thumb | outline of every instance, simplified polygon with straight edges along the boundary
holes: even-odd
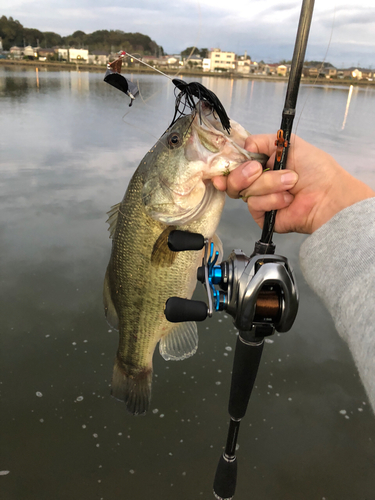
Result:
[[[245,149],[251,152],[260,153],[267,154],[265,155],[271,156],[275,152],[276,148],[275,144],[276,134],[260,134],[256,135],[251,135],[246,139],[245,144]]]

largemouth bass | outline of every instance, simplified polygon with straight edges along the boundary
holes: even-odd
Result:
[[[214,239],[225,201],[225,193],[216,190],[211,181],[212,177],[228,173],[242,163],[250,159],[256,159],[265,164],[268,157],[247,152],[244,148],[245,139],[250,135],[238,124],[232,121],[230,136],[223,128],[208,105],[199,103],[191,115],[181,117],[167,130],[156,144],[145,156],[131,179],[122,202],[112,208],[109,213],[110,234],[113,240],[112,251],[104,282],[104,303],[107,320],[119,333],[119,344],[112,377],[112,396],[125,402],[128,410],[133,414],[144,414],[150,406],[153,354],[158,341],[160,354],[167,360],[180,360],[192,355],[197,351],[198,339],[196,323],[192,322],[174,324],[167,321],[164,315],[164,304],[171,295],[190,299],[196,286],[196,270],[201,265],[202,251],[171,252],[167,244],[168,236],[172,229],[177,229],[200,233],[207,239]]]

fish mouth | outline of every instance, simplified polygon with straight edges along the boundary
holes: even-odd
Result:
[[[256,160],[265,166],[268,159],[267,155],[250,152],[244,148],[246,140],[250,135],[242,126],[231,119],[231,133],[226,131],[210,106],[204,103],[198,103],[195,112],[195,117],[192,124],[192,132],[190,141],[186,144],[186,157],[191,160],[202,159],[210,166],[204,171],[203,178],[211,178],[218,175],[227,175],[242,163],[247,161]],[[194,143],[199,146],[192,153],[188,151],[190,145]]]

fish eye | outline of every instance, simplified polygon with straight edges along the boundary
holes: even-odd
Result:
[[[181,144],[181,138],[179,134],[177,133],[173,133],[168,137],[167,142],[168,142],[168,146],[172,149],[179,147]]]

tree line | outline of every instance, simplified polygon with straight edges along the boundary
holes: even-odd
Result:
[[[26,28],[17,20],[3,15],[0,19],[0,36],[2,40],[4,50],[8,50],[13,46],[25,46],[30,45],[34,47],[50,48],[56,46],[61,46],[81,48],[89,48],[90,51],[97,50],[105,51],[109,53],[123,50],[133,53],[138,53],[142,55],[150,55],[157,56],[164,55],[163,48],[160,46],[148,36],[140,33],[126,33],[120,30],[100,30],[87,34],[82,31],[77,31],[72,34],[65,37],[53,32],[42,32],[33,28]]]

